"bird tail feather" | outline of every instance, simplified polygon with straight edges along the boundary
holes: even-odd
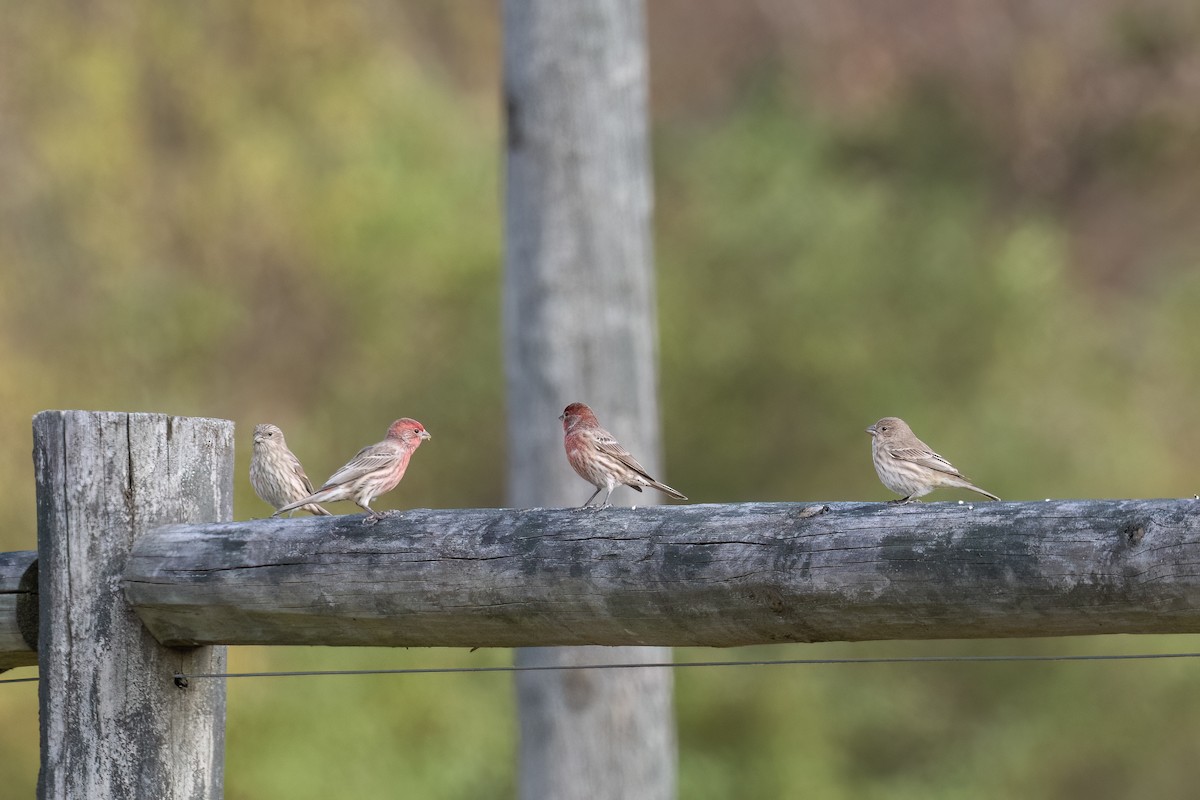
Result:
[[[687,497],[673,488],[667,485],[657,481],[651,481],[648,485],[669,496],[675,499],[682,500],[687,500]]]

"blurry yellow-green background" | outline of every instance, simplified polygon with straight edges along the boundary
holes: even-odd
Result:
[[[720,0],[649,0],[665,478],[696,501],[888,499],[870,467],[867,423],[896,413],[982,485],[1006,498],[1190,496],[1200,488],[1200,427],[1190,424],[1200,386],[1200,7],[1191,0],[1053,0],[724,2]],[[30,416],[45,408],[140,410],[229,418],[238,422],[238,519],[267,514],[245,480],[253,424],[275,421],[318,481],[402,414],[420,418],[436,436],[382,507],[501,505],[504,432],[499,305],[501,273],[499,18],[497,2],[48,0],[3,3],[0,58],[0,477],[10,489],[0,516],[0,550],[35,548]],[[1107,798],[1191,796],[1200,749],[1200,674],[1191,662],[866,666],[681,671],[677,676],[681,798]],[[249,679],[230,681],[226,793],[230,799],[362,797],[512,798],[516,726],[509,678],[480,676]],[[1125,652],[1197,649],[1191,636],[791,646],[730,653],[679,651],[679,658],[974,653]],[[232,670],[508,664],[508,652],[233,648]],[[32,797],[37,767],[36,686],[0,686],[0,781],[6,797]]]

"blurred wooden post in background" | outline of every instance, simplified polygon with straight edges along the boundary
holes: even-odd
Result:
[[[657,346],[651,230],[652,195],[647,130],[647,63],[642,0],[505,0],[503,7],[505,108],[507,114],[506,227],[504,305],[509,447],[509,503],[517,507],[579,505],[593,490],[570,470],[563,452],[558,414],[568,402],[583,401],[594,407],[601,421],[655,474],[659,473]],[[675,796],[676,751],[670,670],[523,673],[516,678],[520,721],[520,796],[526,800],[661,800]],[[516,654],[520,665],[669,661],[670,649],[642,647],[530,648]],[[655,498],[622,489],[613,497],[616,502],[654,503]]]
[[[104,412],[46,411],[34,418],[34,454],[37,490],[39,597],[39,679],[41,754],[38,796],[44,800],[116,800],[126,798],[165,800],[215,800],[222,796],[225,710],[224,681],[208,679],[181,690],[172,679],[176,672],[223,672],[225,667],[225,647],[168,648],[157,644],[127,603],[121,579],[133,542],[150,528],[173,522],[228,521],[232,517],[233,425],[230,421]]]

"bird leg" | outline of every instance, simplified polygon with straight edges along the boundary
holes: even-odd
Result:
[[[606,494],[603,502],[601,506],[603,508],[607,508],[611,507],[609,500],[613,491],[615,488],[615,486],[609,486],[608,490]]]
[[[363,520],[363,524],[367,526],[371,526],[377,523],[381,519],[383,515],[373,510],[366,501],[358,503],[358,505],[366,510],[368,513]]]
[[[597,487],[596,491],[578,508],[584,508],[588,507],[591,503],[601,491],[601,487]]]

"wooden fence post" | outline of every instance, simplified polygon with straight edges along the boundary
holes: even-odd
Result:
[[[115,800],[122,798],[213,800],[222,796],[225,705],[223,681],[204,681],[182,689],[172,680],[175,672],[222,672],[225,667],[225,647],[167,648],[157,644],[128,605],[121,577],[133,542],[148,529],[171,522],[227,521],[232,518],[233,422],[222,420],[104,412],[46,411],[34,417],[34,455],[37,489],[39,578],[39,673],[41,761],[37,795],[44,800]]]

